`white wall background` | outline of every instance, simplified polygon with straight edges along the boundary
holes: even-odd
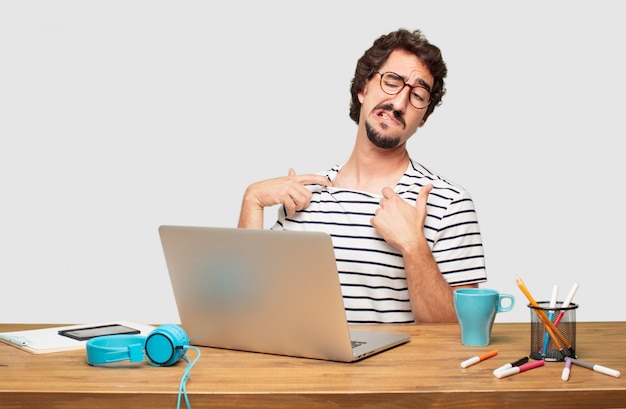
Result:
[[[487,256],[489,287],[516,295],[518,303],[513,311],[499,316],[498,321],[528,321],[526,301],[514,282],[520,275],[537,299],[548,299],[554,284],[561,285],[561,300],[577,281],[578,321],[626,320],[622,297],[625,215],[624,113],[626,92],[623,13],[620,1],[355,1],[99,1],[1,1],[0,7],[0,322],[77,323],[123,319],[151,323],[179,322],[157,233],[159,224],[235,226],[244,187],[253,181],[285,174],[290,166],[301,172],[315,172],[344,161],[350,152],[357,127],[348,119],[349,85],[356,61],[378,36],[398,28],[421,28],[431,41],[442,48],[449,70],[445,101],[409,144],[412,157],[468,189],[476,201]]]

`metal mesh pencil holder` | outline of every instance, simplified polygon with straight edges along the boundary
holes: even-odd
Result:
[[[576,341],[576,314],[577,304],[572,303],[565,307],[561,301],[557,302],[554,308],[550,308],[550,303],[546,301],[537,302],[537,306],[529,305],[531,317],[531,328],[530,357],[535,360],[558,361],[564,361],[567,356],[575,357]]]

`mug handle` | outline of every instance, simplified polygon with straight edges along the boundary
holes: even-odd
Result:
[[[499,294],[499,297],[497,307],[497,312],[505,312],[509,311],[513,309],[515,303],[515,299],[513,295],[509,294]],[[502,301],[506,299],[510,299],[510,305],[504,307]]]

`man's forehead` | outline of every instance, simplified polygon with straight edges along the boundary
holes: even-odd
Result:
[[[422,61],[419,57],[412,53],[402,49],[398,49],[393,51],[385,62],[380,68],[381,71],[391,71],[396,73],[402,77],[406,82],[415,85],[426,85],[431,89],[435,78],[434,77],[427,66]]]

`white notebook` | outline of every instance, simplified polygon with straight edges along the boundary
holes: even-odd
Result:
[[[59,334],[59,331],[69,329],[76,329],[102,325],[121,324],[139,330],[141,335],[148,335],[155,327],[148,325],[125,321],[117,321],[113,322],[88,324],[83,324],[67,326],[61,326],[28,330],[6,332],[0,333],[0,341],[31,353],[38,354],[57,352],[80,349],[84,349],[87,341],[79,341]]]

